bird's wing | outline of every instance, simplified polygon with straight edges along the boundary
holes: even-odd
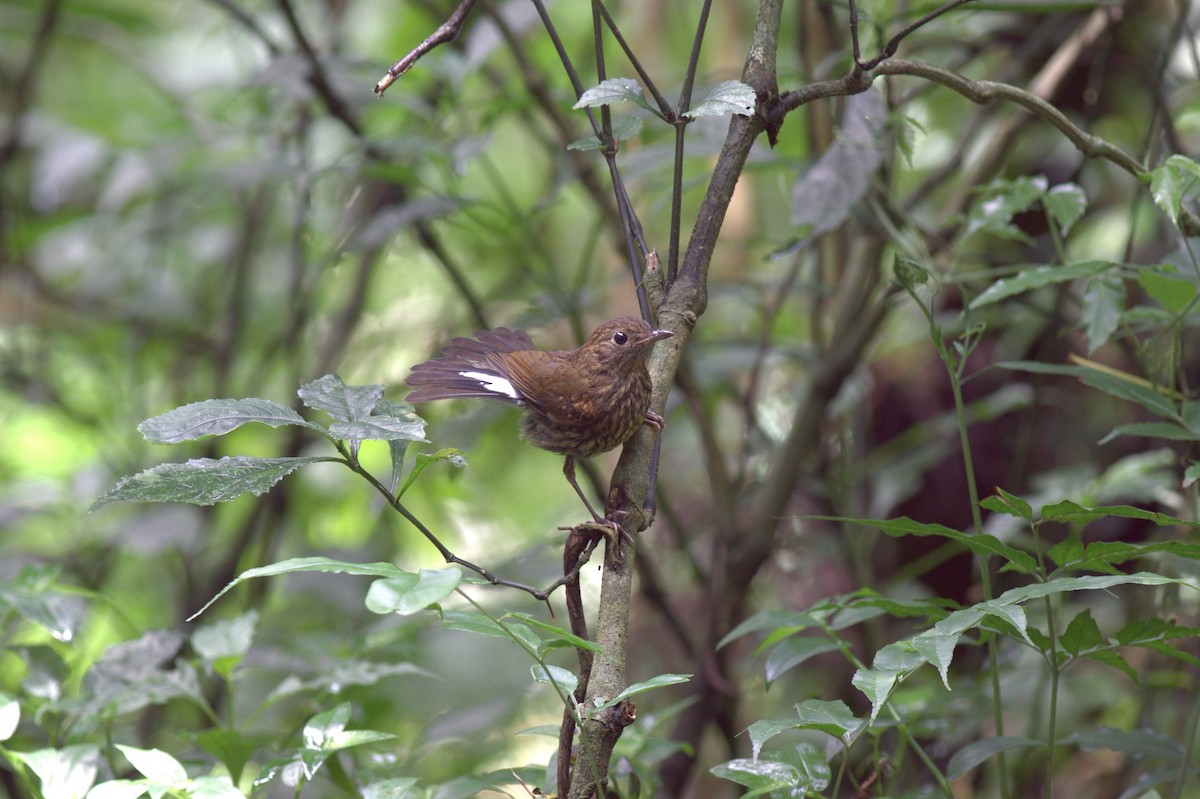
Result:
[[[524,331],[499,328],[491,331],[477,331],[475,339],[460,337],[454,339],[445,346],[442,356],[414,366],[405,382],[416,389],[405,398],[409,403],[452,398],[490,398],[523,405],[525,398],[520,389],[511,382],[505,358],[518,351],[533,351],[533,343]]]
[[[563,351],[541,351],[534,350],[504,354],[510,381],[524,397],[526,404],[556,424],[565,425],[580,425],[594,414],[595,387],[588,385],[586,376],[576,369],[570,368],[570,353]]]

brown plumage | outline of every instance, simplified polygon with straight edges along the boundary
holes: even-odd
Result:
[[[497,399],[525,408],[521,435],[534,446],[567,456],[563,472],[596,520],[602,521],[575,481],[574,468],[576,458],[594,456],[624,444],[644,422],[661,429],[662,417],[648,410],[652,388],[647,363],[653,342],[672,336],[671,331],[654,329],[639,318],[623,317],[601,324],[578,349],[567,351],[537,351],[526,332],[504,328],[475,332],[475,339],[456,337],[444,348],[442,356],[414,366],[406,382],[415,389],[405,399],[410,402],[466,397]]]

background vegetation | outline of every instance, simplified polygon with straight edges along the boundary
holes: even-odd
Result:
[[[563,530],[585,518],[554,457],[519,442],[515,412],[483,403],[422,407],[427,443],[387,444],[421,437],[409,409],[316,380],[329,373],[400,403],[406,371],[452,336],[495,325],[527,328],[544,347],[572,347],[600,320],[638,311],[638,285],[676,336],[655,355],[656,403],[667,403],[653,522],[622,561],[596,556],[578,572],[592,635],[601,642],[568,792],[672,796],[1198,796],[1196,442],[1199,438],[1195,189],[1200,122],[1196,13],[1187,1],[954,3],[898,3],[792,2],[478,3],[457,41],[432,51],[376,100],[371,89],[385,69],[448,19],[445,4],[367,0],[0,0],[0,370],[0,636],[0,783],[10,796],[463,796],[555,792],[563,691],[581,667],[561,588],[546,605],[519,589],[473,584],[396,511],[392,468],[420,469],[403,506],[459,556],[511,581],[546,587],[563,574]],[[87,510],[121,478],[164,463],[227,456],[319,458],[265,492],[215,504],[108,504]],[[348,395],[393,426],[387,436],[281,420],[163,448],[138,434],[139,422],[208,398],[267,398],[328,427]],[[624,509],[641,509],[651,445],[647,436],[591,465],[584,483],[605,496],[611,471]],[[638,78],[608,105],[572,108],[602,78]],[[244,580],[196,619],[190,618],[240,574],[274,564],[277,577]],[[735,102],[686,117],[727,80]],[[606,775],[589,775],[583,754],[615,747]],[[626,683],[655,688],[597,709]],[[644,241],[663,265],[644,285]]]

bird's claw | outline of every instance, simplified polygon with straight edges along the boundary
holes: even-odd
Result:
[[[622,559],[622,553],[621,544],[623,539],[632,545],[636,543],[633,538],[618,521],[610,518],[597,518],[597,519],[580,523],[571,528],[572,532],[578,532],[603,536],[616,563],[620,563]],[[622,510],[613,515],[626,515]]]

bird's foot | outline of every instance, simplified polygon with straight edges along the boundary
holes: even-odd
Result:
[[[618,564],[623,560],[621,544],[623,539],[632,545],[636,543],[633,538],[618,521],[608,518],[597,518],[597,519],[580,523],[569,529],[573,532],[578,532],[593,535],[603,536],[608,546],[609,551],[613,554],[614,562]],[[619,511],[616,513],[623,517],[626,513]]]

